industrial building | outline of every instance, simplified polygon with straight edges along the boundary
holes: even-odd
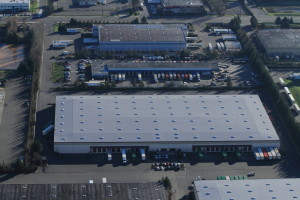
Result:
[[[1,0],[0,3],[0,12],[17,12],[28,11],[30,8],[30,0]]]
[[[257,36],[262,46],[266,52],[269,56],[283,56],[288,57],[299,56],[300,54],[300,30],[298,29],[266,29],[264,30],[260,30],[257,32]]]
[[[106,4],[106,0],[78,0],[78,4],[81,6],[94,6],[98,4]]]
[[[240,42],[238,41],[226,41],[224,42],[226,49],[226,51],[229,52],[238,52],[242,50],[242,47]]]
[[[107,62],[96,61],[92,62],[91,68],[92,76],[95,80],[99,79],[103,79],[113,74],[125,74],[127,78],[127,76],[134,76],[140,74],[143,76],[146,75],[151,75],[157,73],[199,73],[200,75],[205,74],[211,74],[212,71],[217,71],[218,67],[216,63],[202,62],[195,61],[191,62],[185,61],[166,61],[160,60],[162,61],[143,61],[121,62],[113,62],[105,61]]]
[[[61,200],[63,199],[68,200],[80,200],[84,199],[95,200],[131,200],[135,199],[148,200],[166,200],[165,190],[163,185],[158,183],[105,183],[101,184],[97,183],[91,183],[94,181],[89,179],[89,183],[60,184],[0,184],[0,199],[3,200],[9,199],[10,200],[16,199],[33,200],[50,200],[54,199]]]
[[[162,7],[162,11],[165,13],[180,14],[201,14],[205,13],[204,5],[202,1],[200,0],[162,0],[161,3]]]
[[[140,153],[145,160],[145,154],[150,151],[176,151],[180,149],[184,152],[249,152],[258,147],[280,147],[280,142],[276,132],[270,120],[258,95],[140,95],[98,96],[56,96],[56,102],[54,140],[54,151],[60,153],[122,153],[126,156],[126,153]]]
[[[93,25],[93,37],[98,39],[98,43],[85,46],[86,50],[90,49],[95,53],[104,52],[130,52],[161,52],[159,51],[168,52],[176,52],[180,50],[186,49],[186,38],[188,31],[187,26],[182,24],[116,24],[107,24],[103,25]]]
[[[300,183],[300,178],[288,178],[286,179],[251,179],[241,180],[200,180],[194,181],[194,192],[196,200],[268,200],[266,199],[275,200],[273,199],[282,200],[289,200],[300,199],[300,189],[299,191]]]

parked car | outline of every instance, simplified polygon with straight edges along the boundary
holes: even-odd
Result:
[[[249,172],[247,175],[248,177],[253,176],[255,176],[255,172]]]

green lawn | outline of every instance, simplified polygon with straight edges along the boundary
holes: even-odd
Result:
[[[286,84],[286,85],[289,89],[298,105],[300,105],[300,80],[292,80],[286,79],[284,80]]]
[[[39,5],[38,4],[38,0],[30,0],[30,12],[34,13],[38,11]]]
[[[58,32],[58,24],[54,24],[53,27],[53,32]]]
[[[51,79],[53,83],[61,82],[63,80],[64,76],[64,70],[63,72],[64,68],[63,63],[54,63],[52,66],[51,75],[52,75]]]

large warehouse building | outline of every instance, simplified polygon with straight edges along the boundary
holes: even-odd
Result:
[[[205,12],[204,5],[202,1],[200,0],[163,0],[161,1],[162,7],[162,9],[164,13],[183,14],[204,14]]]
[[[135,51],[144,52],[156,52],[163,51],[172,52],[181,50],[186,48],[186,43],[187,29],[186,25],[176,24],[168,24],[170,25],[162,24],[108,24],[104,25],[93,25],[93,37],[98,38],[98,44],[91,45],[86,47],[86,49],[90,49],[98,51],[115,52],[121,52],[128,51],[137,52]]]
[[[0,3],[0,12],[15,12],[28,11],[30,8],[30,0],[1,0]]]
[[[300,30],[298,29],[264,29],[266,30],[262,30],[258,31],[257,36],[261,44],[269,56],[300,56]]]
[[[300,199],[300,189],[299,191],[300,183],[300,179],[298,178],[293,179],[290,178],[286,179],[265,179],[231,180],[202,180],[194,181],[194,192],[196,200],[275,200],[289,200]]]
[[[121,62],[113,62],[105,61],[107,62],[98,61],[94,61],[91,65],[92,78],[96,79],[104,79],[110,75],[119,74],[123,74],[123,72],[126,76],[133,76],[138,74],[145,75],[151,75],[157,73],[198,73],[202,75],[205,74],[209,74],[213,71],[219,71],[217,63],[204,62],[190,61],[143,61]]]
[[[144,153],[150,151],[175,151],[179,149],[185,152],[217,152],[250,151],[254,148],[263,147],[275,147],[279,148],[280,142],[275,130],[260,100],[259,96],[255,95],[156,95],[136,95],[112,96],[56,96],[56,103],[55,127],[54,136],[54,152],[65,153],[95,153],[139,152]]]

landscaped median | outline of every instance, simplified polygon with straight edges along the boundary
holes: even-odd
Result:
[[[51,79],[53,83],[57,83],[62,81],[64,77],[64,67],[63,63],[59,62],[55,63],[53,63],[51,71]]]

